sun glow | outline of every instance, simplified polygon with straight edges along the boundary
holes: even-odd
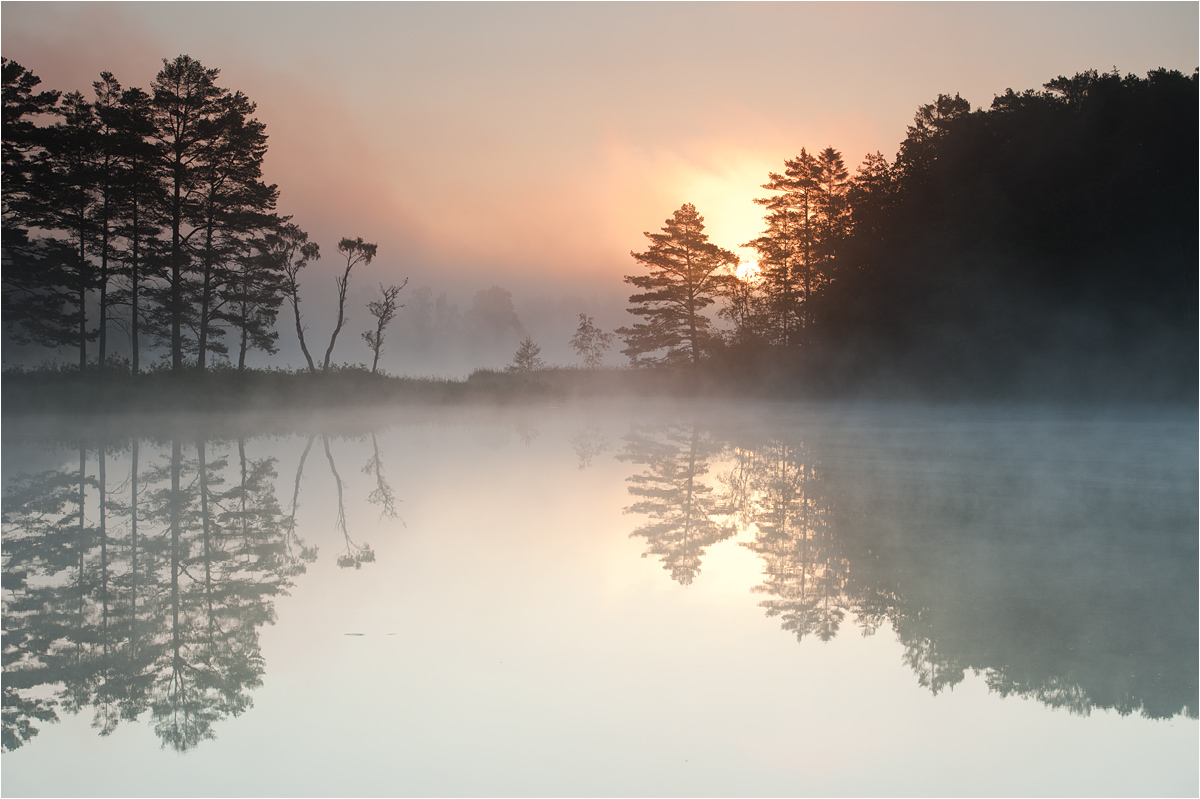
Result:
[[[751,262],[742,262],[737,269],[736,274],[739,279],[745,282],[754,282],[759,279],[761,272],[757,263]]]
[[[752,262],[756,255],[753,249],[743,246],[760,235],[764,225],[762,207],[753,202],[754,198],[764,196],[761,184],[766,180],[770,165],[766,159],[755,158],[739,153],[737,157],[705,170],[697,170],[682,181],[687,196],[704,218],[710,241],[734,252],[744,262]]]

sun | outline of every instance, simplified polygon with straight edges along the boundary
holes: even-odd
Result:
[[[739,276],[758,259],[755,249],[743,246],[762,235],[765,226],[763,207],[755,203],[753,199],[770,194],[761,188],[771,167],[765,159],[744,156],[692,172],[684,182],[686,195],[705,219],[706,232],[710,241],[735,253],[746,267],[739,267]]]
[[[745,282],[754,282],[758,280],[761,274],[761,271],[757,263],[751,262],[742,262],[737,269],[736,274],[739,279]]]

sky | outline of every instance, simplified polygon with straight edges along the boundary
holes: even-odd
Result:
[[[870,152],[894,156],[918,106],[956,91],[979,108],[1010,87],[1019,91],[1087,69],[1142,74],[1160,66],[1191,73],[1200,63],[1198,3],[242,3],[0,3],[2,54],[34,71],[48,88],[87,91],[103,69],[127,86],[148,87],[163,60],[184,53],[221,70],[220,84],[251,97],[270,137],[265,176],[281,188],[280,206],[329,253],[319,267],[333,274],[338,239],[359,236],[379,244],[379,259],[363,272],[359,289],[405,277],[467,302],[472,292],[496,283],[511,290],[523,318],[541,306],[567,318],[584,309],[614,326],[625,323],[623,275],[637,270],[629,251],[645,249],[644,231],[655,231],[685,202],[697,205],[713,241],[750,260],[752,251],[737,248],[761,231],[760,185],[801,149],[838,148],[851,170]]]

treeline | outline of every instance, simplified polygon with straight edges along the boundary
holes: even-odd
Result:
[[[153,348],[165,349],[169,368],[177,372],[187,365],[204,370],[214,356],[235,359],[242,370],[249,350],[276,351],[278,314],[288,303],[309,370],[328,369],[337,337],[343,326],[347,285],[352,267],[373,260],[377,247],[359,237],[342,239],[336,248],[346,261],[337,280],[339,314],[322,361],[309,352],[300,308],[299,271],[321,256],[320,249],[291,218],[277,214],[278,186],[264,182],[262,167],[268,137],[249,97],[218,85],[219,72],[183,54],[164,63],[148,90],[123,87],[112,73],[102,72],[91,94],[40,89],[40,79],[18,63],[3,60],[3,307],[6,332],[14,343],[77,350],[79,370],[109,363],[114,330],[128,334],[131,371],[139,373],[141,352]],[[366,338],[377,361],[401,286],[380,286],[381,298],[368,307],[377,322]]]
[[[619,331],[634,364],[711,364],[750,374],[773,374],[813,390],[910,389],[995,395],[1033,391],[1088,395],[1165,396],[1195,393],[1197,370],[1197,77],[1159,69],[1143,78],[1091,71],[1055,79],[1039,91],[1007,92],[975,112],[964,98],[945,95],[919,109],[894,160],[870,154],[851,176],[838,150],[802,151],[764,184],[765,231],[746,245],[758,254],[757,268],[739,271],[738,257],[708,241],[697,209],[685,204],[659,233],[647,233],[650,249],[632,256],[649,270],[625,279],[637,288],[629,309],[641,321]]]

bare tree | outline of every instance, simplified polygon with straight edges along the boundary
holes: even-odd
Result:
[[[385,286],[380,284],[382,299],[369,302],[367,307],[369,311],[376,319],[376,329],[372,331],[366,331],[362,333],[362,337],[371,348],[374,355],[371,373],[376,374],[379,357],[382,353],[386,326],[394,319],[398,309],[405,306],[397,303],[399,292],[408,284],[408,277],[401,284]]]
[[[278,258],[284,273],[283,287],[293,307],[297,335],[311,373],[316,373],[317,369],[306,345],[299,307],[299,298],[298,273],[309,261],[320,259],[319,246],[314,242],[308,242],[308,234],[285,218],[277,230],[267,236],[267,242],[271,252]]]
[[[377,244],[365,242],[359,237],[355,239],[343,238],[338,245],[338,249],[346,258],[346,264],[343,274],[335,279],[338,289],[338,318],[324,360],[322,371],[328,370],[332,354],[338,334],[344,325],[345,318],[344,309],[348,281],[352,268],[360,262],[370,264],[376,254]]]

